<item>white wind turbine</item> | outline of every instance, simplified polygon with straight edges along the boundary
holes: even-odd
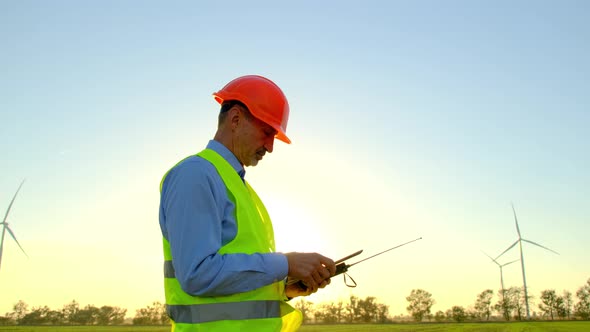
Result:
[[[503,294],[505,290],[503,278],[503,267],[518,261],[518,259],[507,263],[503,264],[498,263],[496,260],[484,252],[483,252],[486,256],[490,258],[499,268],[500,269],[501,283],[501,287]]]
[[[503,252],[494,259],[496,260],[508,251],[518,244],[519,244],[521,265],[523,280],[527,318],[527,320],[530,320],[530,313],[527,288],[526,279],[524,260],[522,244],[523,241],[529,243],[547,250],[559,255],[560,254],[553,250],[532,241],[522,238],[518,223],[517,218],[513,204],[511,204],[512,206],[516,227],[518,235],[518,239]]]
[[[8,217],[11,208],[19,191],[24,183],[24,179],[20,185],[10,203],[6,212],[5,216],[3,220],[0,224],[2,227],[2,233],[0,239],[0,265],[1,267],[2,254],[3,252],[4,238],[6,231],[7,231],[17,244],[24,254],[28,257],[28,256],[20,244],[17,240],[16,237],[6,221]]]

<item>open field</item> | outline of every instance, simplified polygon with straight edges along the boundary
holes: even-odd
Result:
[[[333,332],[346,331],[350,332],[357,331],[377,331],[382,332],[386,331],[399,332],[421,331],[426,332],[446,331],[459,332],[479,331],[490,332],[519,332],[524,331],[528,332],[547,331],[557,332],[584,331],[590,331],[590,322],[575,322],[523,322],[501,323],[445,323],[403,324],[369,324],[365,325],[359,324],[309,325],[304,326],[299,330],[303,332],[322,331]]]
[[[300,332],[325,331],[330,332],[377,331],[412,332],[416,331],[433,332],[441,331],[464,332],[474,331],[493,332],[519,332],[523,331],[530,332],[544,331],[559,332],[590,331],[590,321],[566,321],[564,322],[522,322],[500,323],[451,323],[433,324],[429,323],[421,324],[346,324],[320,325],[305,325],[301,327]],[[142,327],[136,326],[35,326],[28,327],[16,326],[0,326],[0,332],[8,331],[27,332],[142,332],[167,332],[171,329],[166,326],[161,326],[157,327],[149,326]]]

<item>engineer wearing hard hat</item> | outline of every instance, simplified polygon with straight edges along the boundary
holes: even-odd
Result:
[[[181,161],[165,174],[160,185],[161,195],[159,213],[159,221],[163,237],[164,257],[164,280],[167,311],[172,321],[172,331],[296,331],[302,322],[302,314],[287,303],[287,299],[311,294],[326,286],[335,272],[334,260],[316,253],[275,253],[274,235],[270,218],[262,202],[244,177],[246,166],[256,166],[266,153],[272,153],[275,138],[289,144],[290,140],[286,135],[289,107],[286,97],[275,83],[261,76],[249,75],[234,79],[213,95],[221,105],[216,134],[203,151]],[[286,277],[304,282],[286,285]]]

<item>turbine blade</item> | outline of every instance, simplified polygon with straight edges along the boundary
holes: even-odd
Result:
[[[515,221],[517,232],[520,240],[521,236],[521,235],[517,219],[516,213],[514,207],[513,203],[512,205],[511,203],[512,207]]]
[[[482,252],[482,253],[492,260],[493,262],[494,260],[494,259],[486,253],[483,251]]]
[[[16,238],[12,230],[11,230],[7,225],[6,228],[11,236],[17,244],[23,253],[28,257],[28,256]]]
[[[523,239],[522,240],[524,241],[534,245],[538,246],[554,253],[558,255],[559,255],[559,253],[553,250],[539,244],[529,240]]]
[[[504,254],[515,246],[520,240],[520,239],[516,241],[503,252],[494,259],[496,260],[502,256]]]
[[[7,219],[8,215],[17,195],[25,181],[26,180],[23,180],[18,188],[9,205],[4,218],[3,221],[3,223],[5,223]]]
[[[490,257],[490,260],[498,265],[499,265],[497,261],[486,253],[482,251],[482,253],[488,257],[489,259]]]
[[[502,266],[507,266],[508,265],[516,262],[520,260],[518,259],[513,261],[512,261],[508,263],[503,264]]]

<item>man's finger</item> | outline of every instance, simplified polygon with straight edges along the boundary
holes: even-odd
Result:
[[[307,279],[306,285],[309,291],[311,291],[311,293],[314,293],[318,288],[318,283],[313,279],[315,278],[311,277]]]
[[[327,257],[320,255],[321,256],[320,260],[321,264],[327,268],[330,273],[331,277],[332,276],[336,273],[336,269],[335,264],[333,260]]]
[[[330,284],[331,283],[331,279],[325,279],[322,283],[319,288],[323,288]]]
[[[320,272],[322,279],[327,279],[331,277],[332,275],[330,271],[327,267],[323,266],[320,268]]]
[[[320,271],[316,270],[312,273],[312,276],[315,282],[319,285],[322,283],[325,278],[323,277],[322,276]]]

